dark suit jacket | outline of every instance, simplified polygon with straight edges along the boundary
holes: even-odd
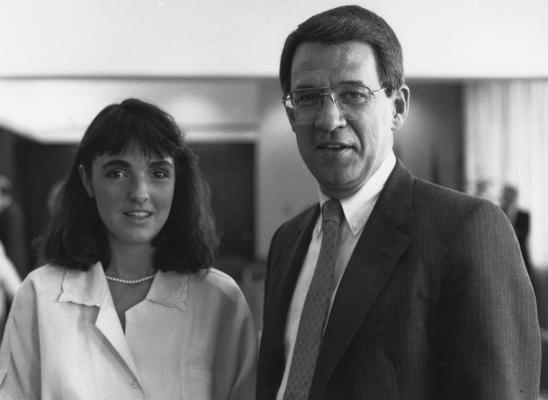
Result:
[[[521,258],[518,244],[508,220],[500,209],[489,202],[440,187],[414,177],[398,162],[379,198],[346,269],[335,298],[320,349],[309,398],[314,400],[329,399],[399,399],[436,400],[537,399],[540,370],[540,337],[534,295]],[[259,359],[257,400],[274,399],[282,377],[284,365],[284,334],[288,309],[319,210],[316,205],[283,224],[274,235],[270,249],[265,290],[264,320]]]

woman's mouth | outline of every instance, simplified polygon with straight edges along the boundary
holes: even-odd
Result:
[[[149,217],[153,214],[151,211],[145,210],[130,210],[124,212],[124,215],[132,219],[138,219],[136,220],[145,219]]]

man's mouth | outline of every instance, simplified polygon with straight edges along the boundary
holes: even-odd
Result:
[[[318,150],[329,151],[341,151],[350,148],[350,146],[344,144],[338,143],[322,143],[317,146]]]

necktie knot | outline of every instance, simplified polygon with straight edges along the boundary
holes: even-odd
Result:
[[[322,208],[322,212],[323,224],[330,222],[335,222],[338,226],[341,222],[343,213],[340,201],[335,199],[332,199],[326,202],[325,202]]]

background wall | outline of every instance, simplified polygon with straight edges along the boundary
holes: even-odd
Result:
[[[228,78],[202,78],[198,79],[133,79],[13,80],[0,84],[0,91],[7,95],[0,103],[0,115],[14,109],[14,103],[25,103],[25,111],[20,113],[17,132],[27,132],[16,148],[10,140],[0,147],[0,173],[11,174],[23,195],[23,204],[30,215],[28,231],[31,239],[38,233],[44,214],[47,193],[52,184],[68,171],[72,155],[69,150],[78,142],[91,119],[106,105],[129,96],[137,96],[154,102],[169,111],[187,133],[188,140],[200,156],[200,164],[213,189],[213,205],[225,234],[225,254],[251,259],[265,260],[272,235],[280,223],[316,201],[318,187],[301,159],[281,102],[281,94],[277,80],[273,78],[232,79]],[[456,189],[462,189],[462,110],[461,87],[457,82],[437,83],[411,79],[411,111],[407,122],[396,135],[396,152],[413,172],[420,176]]]
[[[296,25],[315,13],[348,2],[344,0],[183,0],[19,0],[0,2],[0,53],[2,57],[0,76],[110,76],[114,75],[147,76],[274,76],[277,70],[278,56],[286,36]],[[354,2],[378,12],[391,24],[403,43],[407,76],[432,78],[461,77],[510,77],[545,76],[548,72],[548,52],[543,51],[548,33],[548,2],[544,0],[472,0],[450,1],[422,0],[370,0]]]

